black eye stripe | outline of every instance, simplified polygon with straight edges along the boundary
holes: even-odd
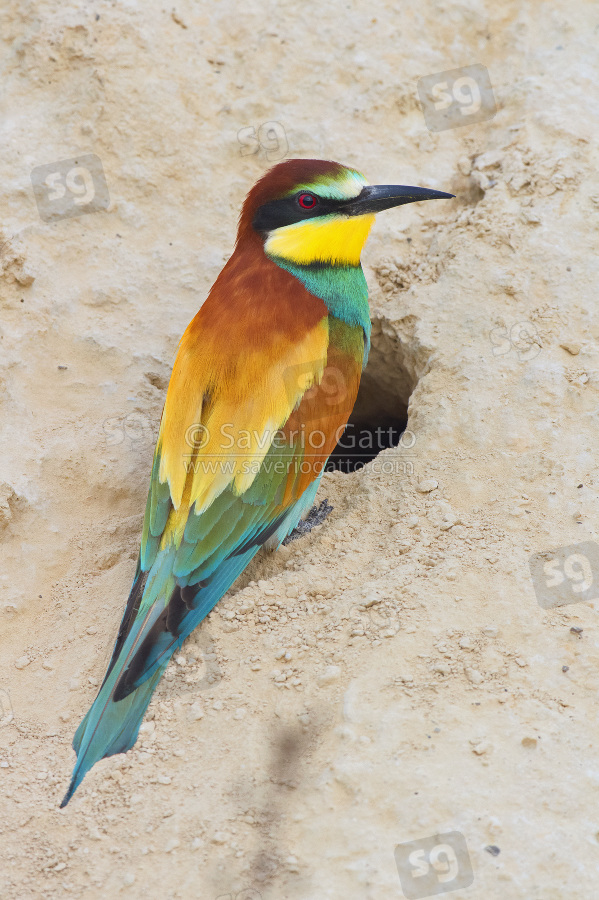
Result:
[[[319,216],[323,216],[340,210],[346,200],[332,200],[318,196],[315,192],[300,191],[292,196],[274,200],[262,205],[257,211],[252,223],[255,230],[262,233]],[[314,205],[309,207],[303,206],[300,202],[300,197],[314,197],[315,201]]]

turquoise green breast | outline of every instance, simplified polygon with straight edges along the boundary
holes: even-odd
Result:
[[[360,325],[364,332],[364,355],[363,366],[365,366],[369,354],[371,327],[367,284],[361,265],[353,266],[336,266],[316,264],[305,265],[295,264],[278,257],[271,256],[272,260],[279,266],[298,278],[310,292],[324,301],[332,316],[350,325]]]

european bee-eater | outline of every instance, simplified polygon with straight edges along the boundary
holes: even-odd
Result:
[[[369,351],[371,329],[366,282],[359,258],[377,212],[414,201],[453,197],[440,191],[404,186],[370,186],[359,172],[331,161],[301,159],[284,161],[265,174],[249,192],[242,209],[234,252],[182,337],[167,392],[154,458],[136,573],[106,675],[97,696],[73,738],[77,760],[63,807],[88,771],[99,759],[129,750],[135,743],[146,708],[171,656],[212,609],[263,545],[276,549],[313,504],[324,466],[350,416]]]

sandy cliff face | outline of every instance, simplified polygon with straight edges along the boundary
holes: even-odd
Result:
[[[100,2],[91,6],[7,3],[2,14],[0,328],[0,617],[1,895],[4,899],[125,896],[150,898],[390,898],[402,895],[394,851],[398,844],[460,831],[468,848],[456,884],[471,864],[474,881],[450,896],[556,900],[594,897],[599,848],[597,713],[599,646],[596,599],[598,350],[596,13],[589,5],[437,3],[398,10],[395,4],[178,4],[176,8]],[[364,256],[374,321],[372,358],[360,400],[362,417],[401,416],[409,402],[409,437],[358,473],[326,475],[320,495],[335,506],[325,523],[276,554],[259,558],[168,668],[134,751],[98,764],[65,811],[57,810],[73,764],[72,735],[101,681],[133,574],[152,451],[177,341],[233,247],[237,214],[246,190],[266,168],[284,155],[333,158],[361,169],[371,181],[425,185],[455,192],[456,202],[408,206],[380,216]],[[497,115],[462,125],[463,86],[441,132],[427,129],[417,91],[418,78],[476,64],[489,69]],[[49,164],[68,207],[37,209],[30,172]],[[88,179],[67,162],[92,154],[103,166]],[[69,215],[92,188],[96,213]],[[549,609],[554,581],[565,605]]]

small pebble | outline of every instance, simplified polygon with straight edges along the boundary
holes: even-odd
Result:
[[[444,662],[434,664],[433,668],[433,672],[440,674],[443,676],[449,676],[451,673],[451,668],[449,664]]]
[[[340,666],[331,665],[327,666],[323,673],[321,673],[317,680],[318,680],[319,685],[323,686],[332,683],[338,679],[341,673]]]
[[[566,341],[559,346],[570,354],[574,356],[579,354],[582,346],[579,342],[571,341]]]
[[[470,682],[476,685],[480,684],[484,681],[483,676],[478,670],[473,668],[467,667],[465,671],[466,676]]]
[[[140,735],[149,734],[154,733],[155,729],[155,723],[152,721],[147,721],[142,723],[139,730]]]
[[[23,286],[29,286],[34,282],[35,278],[32,272],[27,269],[23,269],[20,273],[15,274],[15,277],[18,283]]]
[[[189,716],[192,721],[198,721],[204,717],[204,711],[202,705],[198,700],[191,705],[189,712]]]
[[[222,844],[226,843],[229,838],[229,836],[226,832],[222,832],[218,831],[213,835],[212,840],[213,843]]]

